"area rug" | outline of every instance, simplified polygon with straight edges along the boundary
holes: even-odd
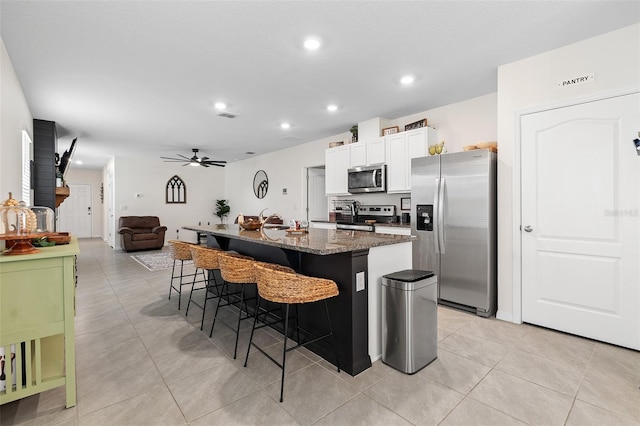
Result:
[[[158,271],[162,270],[169,269],[173,266],[173,259],[170,252],[157,252],[155,253],[151,253],[131,255],[132,258],[143,266],[147,269],[151,271]],[[184,265],[192,263],[192,261],[185,261]]]

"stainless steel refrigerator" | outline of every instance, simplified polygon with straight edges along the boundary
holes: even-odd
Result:
[[[413,268],[436,271],[438,279],[438,302],[470,311],[485,317],[495,314],[497,303],[497,228],[496,205],[496,154],[486,149],[482,149],[413,159],[411,181],[412,234],[418,238],[413,244]]]

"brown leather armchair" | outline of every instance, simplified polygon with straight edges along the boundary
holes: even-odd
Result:
[[[165,233],[167,229],[166,226],[160,226],[160,222],[158,216],[123,216],[119,218],[119,229],[121,248],[127,252],[141,250],[161,249],[164,244]]]

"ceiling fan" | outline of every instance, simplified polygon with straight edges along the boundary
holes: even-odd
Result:
[[[225,167],[226,161],[222,160],[210,160],[209,157],[204,157],[200,158],[196,155],[199,151],[199,149],[192,149],[194,155],[190,158],[189,158],[180,154],[176,154],[182,158],[159,157],[165,160],[165,162],[184,162],[183,166],[189,165],[192,166],[198,166],[207,167],[212,166]]]

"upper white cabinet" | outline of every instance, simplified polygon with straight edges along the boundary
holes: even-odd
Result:
[[[374,140],[369,140],[365,142],[361,142],[349,144],[350,150],[350,167],[364,166],[367,165],[386,163],[386,152],[385,148],[386,144],[384,138],[379,138]]]
[[[362,142],[357,142],[359,143],[354,143],[347,145],[350,149],[350,160],[349,164],[351,168],[352,167],[362,166],[367,164],[367,148],[366,144]]]
[[[366,142],[367,149],[366,150],[366,160],[368,165],[386,163],[386,141],[384,137]]]
[[[348,195],[347,169],[351,167],[350,160],[351,144],[336,147],[325,150],[325,189],[326,195]]]
[[[428,155],[428,145],[437,143],[437,131],[429,127],[425,127],[395,134],[386,137],[387,190],[390,193],[403,193],[410,192],[411,188],[411,159]]]

